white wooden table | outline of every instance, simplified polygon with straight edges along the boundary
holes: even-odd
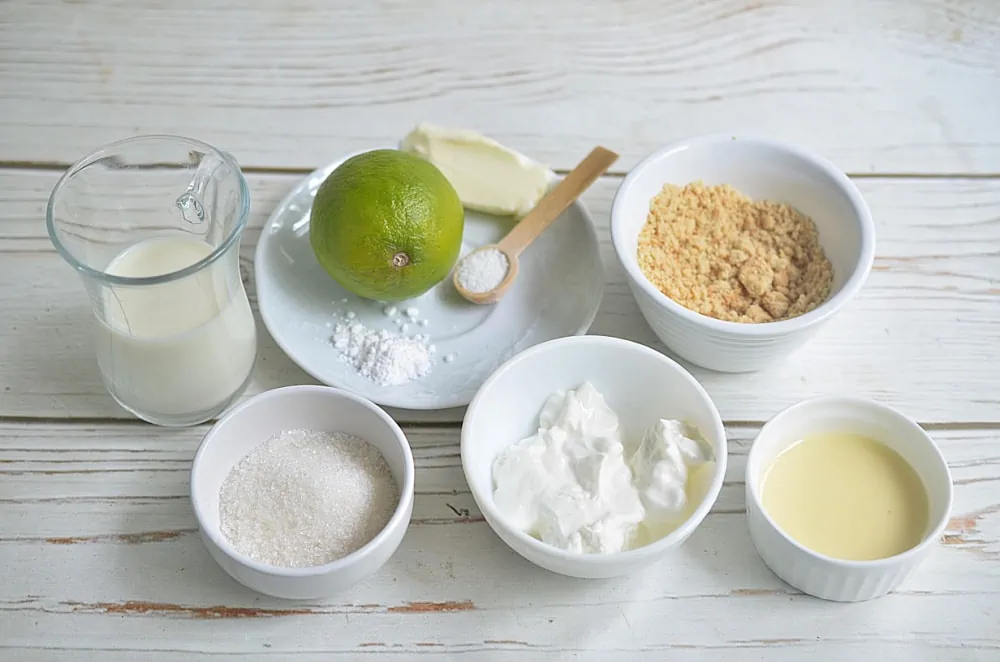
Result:
[[[0,660],[179,660],[187,654],[229,660],[431,659],[762,660],[1000,660],[1000,13],[995,0],[903,0],[820,2],[809,0],[558,0],[517,3],[452,0],[229,2],[181,0],[142,3],[9,0],[0,3]],[[661,348],[637,312],[607,239],[608,206],[621,177],[643,154],[672,139],[705,132],[741,130],[795,141],[825,154],[856,178],[876,217],[879,255],[863,295],[793,358],[755,375],[724,375],[693,369],[719,405],[730,434],[731,467],[717,506],[689,542],[659,565],[624,580],[582,581],[551,575],[514,556],[483,522],[462,478],[458,445],[460,412],[392,412],[406,427],[419,468],[413,523],[398,553],[377,576],[332,600],[299,605],[257,596],[226,577],[199,543],[187,496],[189,462],[205,427],[167,431],[134,421],[117,407],[100,385],[89,337],[89,308],[79,281],[51,248],[43,224],[46,197],[64,167],[103,143],[139,133],[170,132],[198,137],[233,152],[244,165],[253,190],[253,227],[242,244],[248,273],[259,228],[278,199],[307,171],[345,152],[393,142],[419,120],[475,127],[564,171],[598,142],[621,152],[621,161],[584,198],[601,227],[608,286],[593,332],[622,336]],[[937,439],[955,474],[955,512],[942,544],[931,560],[895,594],[861,605],[833,605],[798,594],[773,576],[755,555],[745,529],[742,476],[748,444],[763,420],[800,399],[826,392],[875,397],[919,419]],[[264,334],[253,392],[309,380]]]

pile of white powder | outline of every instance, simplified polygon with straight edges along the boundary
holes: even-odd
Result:
[[[479,250],[464,257],[459,263],[457,269],[457,281],[466,291],[474,293],[482,293],[491,291],[501,283],[507,274],[509,267],[508,257],[502,252],[494,248]]]
[[[344,360],[351,365],[363,376],[380,386],[396,386],[424,376],[431,370],[435,349],[426,335],[407,336],[384,330],[371,329],[351,315],[334,325],[331,341]]]
[[[377,449],[364,440],[347,434],[299,430],[292,430],[276,435],[247,455],[231,471],[221,487],[219,512],[222,533],[238,551],[260,562],[283,567],[312,567],[329,563],[356,551],[375,537],[387,524],[396,508],[399,498],[398,487],[385,460]]]

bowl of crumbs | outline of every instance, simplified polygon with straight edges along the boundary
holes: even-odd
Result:
[[[611,213],[612,242],[638,306],[653,331],[675,355],[709,369],[726,372],[747,372],[760,369],[798,348],[861,291],[872,265],[875,247],[874,227],[869,207],[851,180],[826,159],[800,148],[773,140],[726,135],[695,138],[671,144],[646,157],[627,175],[616,194]]]
[[[348,392],[326,386],[300,385],[270,390],[247,400],[220,418],[204,437],[193,462],[191,474],[191,499],[202,539],[214,560],[236,581],[263,594],[287,599],[318,599],[328,597],[374,574],[396,551],[408,527],[412,513],[414,488],[414,463],[406,436],[392,418],[372,402]]]
[[[598,336],[577,336],[551,340],[521,352],[497,369],[479,390],[467,409],[461,431],[461,460],[466,479],[480,511],[498,537],[522,557],[547,570],[579,578],[604,578],[628,574],[665,558],[693,534],[713,506],[721,490],[727,462],[727,444],[720,414],[703,388],[682,366],[658,351],[628,340]]]

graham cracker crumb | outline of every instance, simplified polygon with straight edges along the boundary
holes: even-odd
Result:
[[[816,228],[811,219],[789,205],[770,201],[754,201],[728,185],[706,186],[698,181],[682,187],[668,184],[652,199],[647,220],[639,236],[637,256],[640,268],[648,280],[669,298],[691,310],[721,320],[748,323],[764,323],[794,318],[814,309],[829,297],[834,271],[820,244]]]

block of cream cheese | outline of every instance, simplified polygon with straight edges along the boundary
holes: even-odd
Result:
[[[474,131],[439,127],[421,122],[400,142],[401,149],[418,155],[434,164],[452,184],[465,208],[497,215],[523,216],[534,207],[547,191],[554,178],[553,173],[545,166]]]

